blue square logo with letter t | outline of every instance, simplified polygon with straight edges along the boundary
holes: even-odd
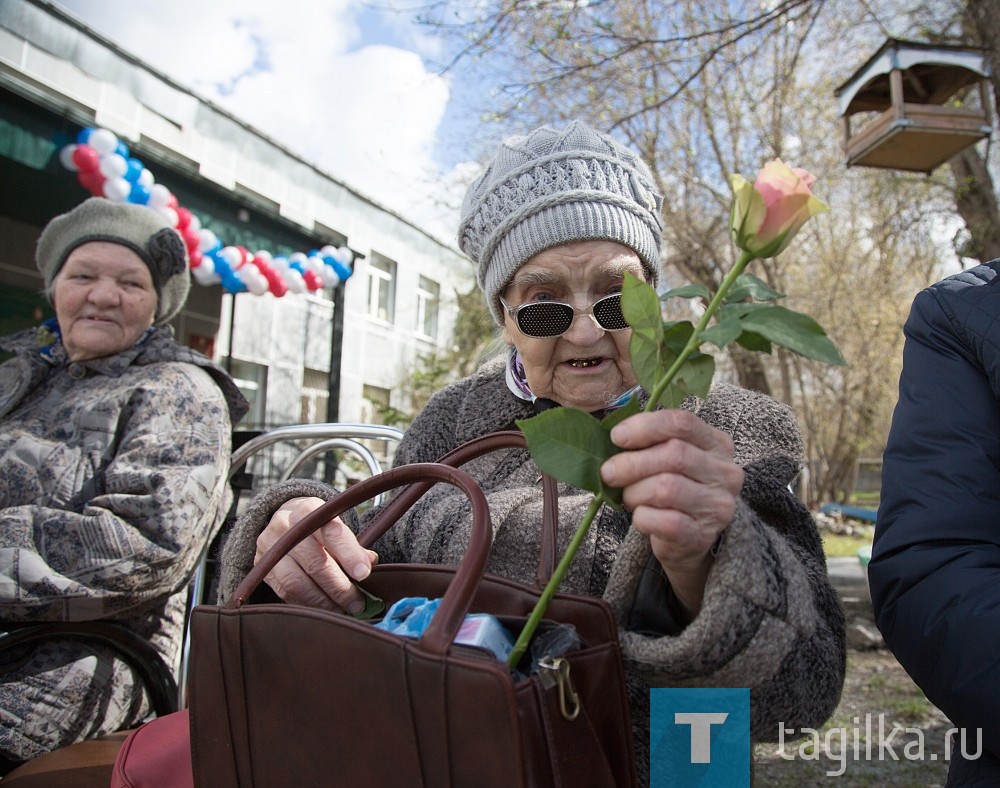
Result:
[[[750,693],[748,688],[652,688],[650,692],[650,788],[750,788]]]

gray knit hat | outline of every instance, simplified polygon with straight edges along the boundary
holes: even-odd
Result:
[[[149,268],[158,298],[154,325],[163,325],[176,315],[184,305],[190,288],[187,248],[179,235],[157,211],[144,206],[115,202],[102,197],[91,197],[70,211],[51,220],[41,234],[36,249],[36,265],[44,277],[46,292],[51,292],[52,283],[73,250],[87,242],[102,241],[123,245],[137,254]]]
[[[576,119],[560,131],[546,125],[526,135],[505,139],[486,171],[469,187],[462,208],[458,239],[460,248],[478,263],[478,279],[496,321],[503,324],[503,311],[498,299],[520,266],[534,255],[556,245],[581,240],[614,240],[638,253],[652,285],[659,281],[662,198],[656,191],[650,170],[638,156],[609,136]]]

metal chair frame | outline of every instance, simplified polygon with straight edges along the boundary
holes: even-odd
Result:
[[[159,655],[145,640],[115,622],[103,621],[49,622],[13,628],[8,632],[0,632],[0,651],[48,637],[68,637],[79,640],[93,639],[116,647],[139,675],[151,696],[155,714],[164,714],[186,706],[187,675],[190,652],[190,632],[186,629],[182,648],[178,682],[174,682],[172,672]],[[332,450],[343,449],[359,454],[372,476],[382,471],[382,465],[372,451],[359,441],[366,440],[385,440],[399,443],[404,431],[394,427],[353,423],[320,423],[308,425],[290,425],[273,429],[256,436],[234,451],[231,457],[229,480],[256,454],[265,448],[284,441],[317,441],[298,452],[281,474],[280,480],[285,481],[300,471],[310,459]],[[203,551],[189,585],[187,619],[195,606],[202,603],[206,592],[207,564],[211,543]]]
[[[249,440],[232,453],[229,475],[230,480],[251,459],[265,449],[278,443],[311,440],[318,441],[301,450],[280,475],[279,480],[285,481],[293,477],[313,458],[335,449],[346,449],[360,456],[373,476],[384,469],[374,454],[361,440],[385,440],[397,443],[402,439],[404,431],[396,427],[355,423],[319,423],[282,426],[269,430]],[[190,585],[187,615],[188,621],[195,606],[203,603],[206,587],[208,555],[212,545],[208,544],[203,552]],[[190,630],[186,627],[177,684],[177,708],[186,708],[187,678],[190,656]],[[385,500],[383,495],[373,500],[376,505]]]

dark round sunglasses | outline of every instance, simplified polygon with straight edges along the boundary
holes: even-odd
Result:
[[[519,330],[525,335],[538,338],[547,338],[560,336],[568,330],[577,314],[591,314],[600,326],[607,331],[619,331],[629,327],[623,315],[621,307],[621,293],[616,293],[597,300],[587,310],[577,310],[570,304],[558,302],[532,302],[516,307],[510,307],[501,297],[499,300],[508,313],[514,318]]]

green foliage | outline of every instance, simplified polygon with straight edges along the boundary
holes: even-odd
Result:
[[[528,441],[533,459],[540,469],[561,480],[595,493],[606,492],[609,502],[617,508],[621,503],[621,491],[604,485],[600,477],[599,470],[604,461],[618,451],[610,438],[610,428],[591,415],[575,408],[557,408],[540,413],[534,417],[516,422]],[[629,402],[631,412],[638,412],[638,404]],[[620,415],[614,423],[625,417]]]
[[[776,305],[764,304],[726,304],[719,309],[719,322],[730,330],[737,325],[741,335],[746,332],[755,336],[754,345],[760,345],[756,337],[762,338],[766,343],[781,346],[799,355],[833,365],[846,365],[845,360],[819,324],[809,316]],[[739,334],[735,339],[739,342]]]

